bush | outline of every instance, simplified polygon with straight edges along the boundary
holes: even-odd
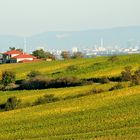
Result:
[[[136,71],[135,71],[134,75],[132,77],[132,81],[131,85],[140,85],[140,69]]]
[[[109,78],[105,77],[103,77],[100,79],[100,83],[105,84],[105,83],[109,83],[109,81],[110,83]]]
[[[95,94],[97,93],[101,93],[105,91],[102,89],[94,89],[90,92],[92,93],[96,93]]]
[[[33,78],[26,80],[25,79],[21,85],[20,84],[20,89],[25,89],[29,90],[34,89],[44,89],[48,87],[50,84],[51,86],[52,80],[50,78],[46,78],[41,76],[38,76]]]
[[[110,91],[121,89],[125,87],[120,83],[118,83],[118,84],[109,89],[109,91]]]
[[[77,52],[73,54],[71,58],[75,59],[80,58],[84,58],[84,54],[81,52]]]
[[[76,65],[72,65],[67,67],[67,71],[74,71],[78,70],[78,67]]]
[[[121,72],[121,77],[122,81],[131,81],[132,79],[132,71],[131,73],[132,67],[130,66],[127,67],[126,66],[123,72]]]
[[[8,85],[3,88],[3,90],[13,90],[18,88],[19,86],[19,85],[12,83]]]
[[[59,99],[53,96],[55,95],[52,94],[48,95],[49,94],[44,95],[43,97],[39,97],[35,102],[34,105],[37,105],[46,103],[50,103],[58,101]]]
[[[5,109],[6,111],[11,110],[12,110],[18,107],[21,102],[21,100],[20,100],[15,97],[11,97],[9,98],[8,98],[6,103],[5,104]]]
[[[15,83],[15,73],[12,71],[4,71],[2,74],[2,82],[4,86],[6,86],[11,83]]]
[[[78,78],[74,77],[64,77],[56,79],[47,78],[40,76],[39,76],[29,79],[23,81],[19,88],[19,89],[23,89],[21,90],[26,89],[26,90],[39,89],[54,88],[68,87],[73,86],[77,86],[81,84],[81,82]]]
[[[115,55],[110,57],[109,57],[108,61],[111,61],[113,63],[118,61],[120,59]]]
[[[33,71],[30,72],[27,76],[27,77],[31,78],[36,77],[41,75],[42,74],[38,71],[33,70]]]
[[[76,77],[72,76],[73,77],[65,77],[59,78],[53,81],[54,88],[55,87],[64,87],[77,86],[81,84],[80,80]]]

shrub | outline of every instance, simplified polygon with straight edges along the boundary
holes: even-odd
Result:
[[[95,94],[97,93],[101,93],[105,91],[102,89],[94,89],[90,92],[92,93],[96,93]]]
[[[39,76],[29,79],[23,81],[19,88],[20,89],[28,89],[26,90],[39,89],[54,88],[68,87],[72,86],[76,86],[81,84],[81,82],[78,78],[74,77],[64,77],[56,79],[47,78],[40,76]]]
[[[14,83],[15,81],[15,73],[12,71],[4,71],[2,74],[2,82],[4,86],[6,86],[11,83]]]
[[[140,85],[140,69],[136,71],[135,71],[134,75],[132,77],[132,81],[131,85]]]
[[[81,52],[77,52],[73,54],[71,58],[75,59],[78,58],[83,58],[84,56],[85,55]]]
[[[126,66],[123,72],[121,72],[121,77],[122,81],[131,81],[132,79],[132,71],[131,73],[132,67],[131,66],[127,66],[127,68]]]
[[[110,57],[109,57],[108,61],[111,61],[112,63],[115,62],[116,62],[120,59],[115,55]]]
[[[118,84],[109,89],[109,91],[117,90],[120,89],[124,88],[122,84],[120,83],[118,83]]]
[[[42,74],[38,71],[33,70],[33,71],[30,72],[27,76],[27,77],[32,78],[38,76],[40,76]]]
[[[34,89],[44,89],[48,87],[50,85],[51,85],[52,80],[50,78],[46,78],[41,76],[38,76],[33,78],[26,80],[25,79],[21,85],[20,84],[20,89],[25,89],[29,90]]]
[[[18,88],[19,86],[19,85],[12,83],[8,85],[3,88],[3,90],[13,90]]]
[[[76,77],[72,76],[70,77],[65,77],[59,78],[53,81],[54,88],[55,87],[64,87],[77,86],[81,84],[80,80]]]
[[[5,88],[3,84],[0,84],[0,90],[4,90],[4,88]]]
[[[74,71],[78,70],[78,67],[76,65],[72,65],[67,67],[67,71]]]
[[[103,77],[100,79],[100,83],[105,84],[105,83],[109,83],[110,82],[108,77]]]
[[[55,102],[59,100],[60,99],[56,97],[55,98],[53,94],[48,94],[50,95],[47,94],[42,97],[40,97],[35,101],[34,105],[37,105],[46,103],[50,103]]]
[[[15,97],[11,97],[9,98],[8,98],[6,103],[5,104],[5,109],[6,111],[11,110],[12,110],[18,107],[21,102],[21,100],[20,100]]]
[[[71,55],[70,56],[70,52],[66,51],[63,51],[61,54],[62,58],[65,59],[70,59]]]

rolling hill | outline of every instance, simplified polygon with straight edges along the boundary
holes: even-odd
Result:
[[[140,32],[140,26],[130,26],[128,27],[119,27],[108,29],[98,29],[94,30],[94,29],[82,31],[60,31],[46,32],[30,36],[26,38],[27,40],[27,51],[30,52],[38,48],[39,47],[43,47],[44,49],[51,50],[49,49],[71,50],[72,47],[78,47],[79,49],[93,47],[94,47],[96,43],[99,47],[101,38],[104,40],[104,45],[107,46],[117,46],[125,48],[132,46],[139,46],[140,44],[140,38],[139,40]],[[23,48],[24,50],[24,37],[11,35],[0,35],[0,49],[1,51],[5,51],[10,47]]]
[[[1,118],[0,125],[0,139],[4,140],[27,139],[40,140],[38,139],[58,140],[67,139],[82,140],[86,139],[105,140],[117,140],[139,140],[140,138],[140,94],[140,85],[130,86],[129,82],[120,82],[124,86],[120,89],[108,90],[118,84],[117,82],[113,82],[109,81],[111,82],[105,84],[95,83],[95,82],[73,87],[58,88],[54,88],[39,90],[27,90],[5,91],[0,91],[0,104],[4,104],[9,97],[15,96],[21,100],[22,107],[9,111],[5,111],[1,110],[0,113]],[[108,60],[108,57],[101,57],[85,59],[77,59],[60,61],[46,62],[29,63],[17,64],[8,64],[0,65],[0,72],[9,69],[16,72],[17,80],[26,79],[26,75],[31,71],[35,69],[48,76],[49,77],[53,77],[55,78],[65,76],[76,76],[83,79],[95,78],[105,76],[109,77],[116,76],[120,75],[121,71],[127,66],[133,66],[133,71],[139,68],[140,64],[140,55],[139,54],[133,55],[118,56],[118,61],[113,63]],[[32,105],[38,98],[48,94],[52,94],[56,97],[60,99],[59,101],[37,105]],[[71,66],[76,66],[76,69],[74,71],[68,68]],[[92,91],[96,91],[94,90],[102,92],[96,93]]]

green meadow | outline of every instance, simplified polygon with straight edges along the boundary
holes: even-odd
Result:
[[[116,89],[112,91],[108,90],[117,85],[117,82],[111,82],[104,84],[94,82],[83,85],[72,87],[58,88],[54,88],[38,90],[22,90],[4,91],[0,91],[0,104],[5,103],[8,98],[14,96],[21,100],[21,107],[14,110],[9,111],[5,111],[1,110],[0,113],[1,120],[0,123],[0,140],[17,140],[21,139],[34,140],[83,140],[87,139],[104,140],[140,140],[140,85],[134,86],[130,86],[129,82],[122,82],[123,88],[121,89]],[[109,61],[107,57],[101,57],[82,59],[74,59],[48,62],[42,61],[43,62],[30,63],[8,64],[0,65],[0,72],[7,70],[11,70],[16,72],[16,76],[17,80],[27,79],[27,75],[30,71],[35,70],[39,71],[45,76],[56,78],[60,77],[69,76],[76,76],[81,79],[86,79],[104,77],[102,76],[108,77],[119,76],[126,66],[132,66],[133,70],[137,70],[140,66],[140,55],[128,55],[118,56],[118,61],[114,62]],[[41,97],[47,94],[52,94],[60,100],[56,102],[47,103],[33,106],[32,104],[40,97]],[[97,90],[103,90],[99,93],[92,93],[90,92],[96,89]],[[69,66],[76,67],[72,71]]]

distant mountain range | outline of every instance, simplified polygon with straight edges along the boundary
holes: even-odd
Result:
[[[28,37],[26,38],[27,44],[27,52],[32,51],[38,48],[51,49],[69,50],[74,47],[81,48],[79,49],[86,48],[90,48],[95,46],[95,45],[99,46],[101,38],[102,38],[104,42],[104,46],[111,46],[128,47],[132,45],[133,46],[140,46],[140,26],[130,26],[128,27],[121,27],[106,29],[89,30],[83,31],[66,31],[46,32]],[[0,51],[6,51],[9,47],[24,48],[24,38],[19,36],[9,35],[0,35]]]

